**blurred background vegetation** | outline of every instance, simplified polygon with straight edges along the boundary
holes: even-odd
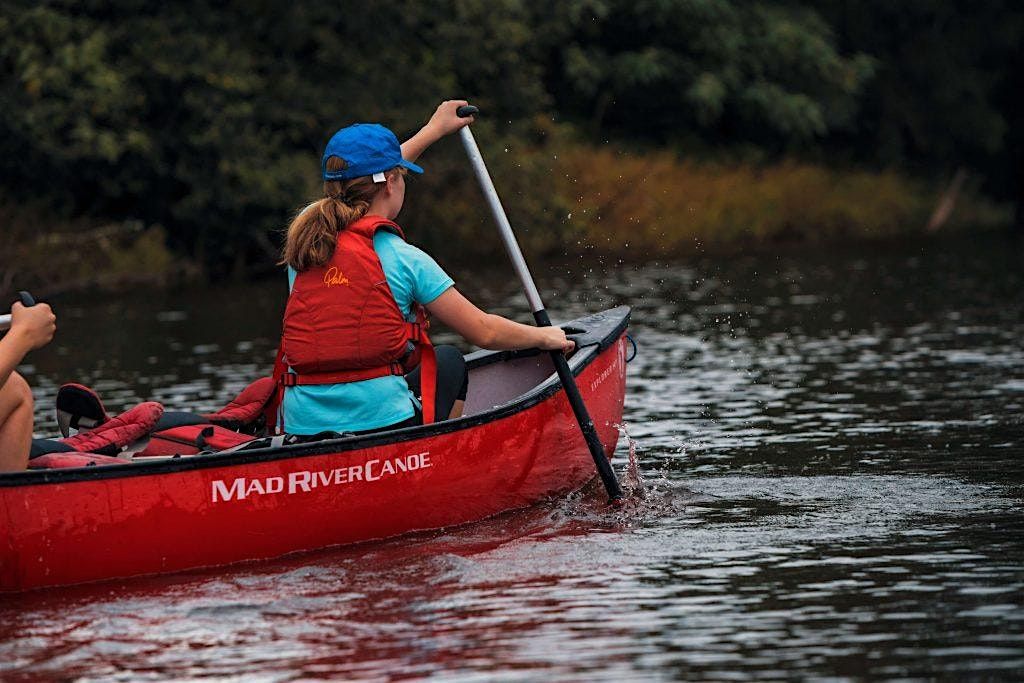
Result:
[[[702,248],[888,236],[939,229],[1012,227],[1024,221],[1024,6],[1001,0],[559,0],[449,0],[389,3],[252,0],[245,2],[35,2],[4,0],[0,28],[0,283],[56,289],[147,280],[243,278],[274,269],[281,232],[296,208],[319,194],[319,153],[335,129],[354,121],[381,121],[403,137],[415,132],[441,99],[465,97],[484,109],[475,132],[525,247],[536,252],[594,250],[637,258]],[[501,253],[460,147],[453,138],[428,151],[401,219],[414,241],[449,261]]]

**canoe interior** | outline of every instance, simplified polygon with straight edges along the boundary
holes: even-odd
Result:
[[[487,364],[482,366],[470,367],[468,389],[464,415],[469,416],[476,415],[495,407],[512,401],[536,388],[554,373],[554,367],[550,356],[545,353],[525,357],[511,358],[503,362]]]

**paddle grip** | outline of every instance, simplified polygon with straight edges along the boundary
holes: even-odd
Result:
[[[37,304],[34,298],[28,291],[19,291],[18,295],[21,302],[24,306],[29,307]],[[10,329],[12,321],[10,314],[0,315],[0,332],[4,332]]]
[[[464,105],[457,108],[456,112],[457,116],[461,118],[465,118],[479,114],[479,108],[473,105]]]

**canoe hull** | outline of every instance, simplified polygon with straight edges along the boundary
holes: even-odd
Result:
[[[0,488],[0,591],[11,591],[230,564],[468,523],[578,488],[594,476],[594,466],[564,393],[560,389],[535,404],[482,424],[431,435],[347,449],[344,445],[280,449],[280,454],[238,463],[226,455],[224,462],[167,472],[145,473],[146,465],[117,466],[114,470],[140,469],[128,475]],[[577,381],[610,458],[618,439],[625,390],[626,340],[621,334],[580,370]]]

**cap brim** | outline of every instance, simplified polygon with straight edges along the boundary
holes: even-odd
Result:
[[[422,174],[424,172],[422,168],[416,164],[403,159],[399,162],[399,166],[404,167],[413,172],[418,174]]]

